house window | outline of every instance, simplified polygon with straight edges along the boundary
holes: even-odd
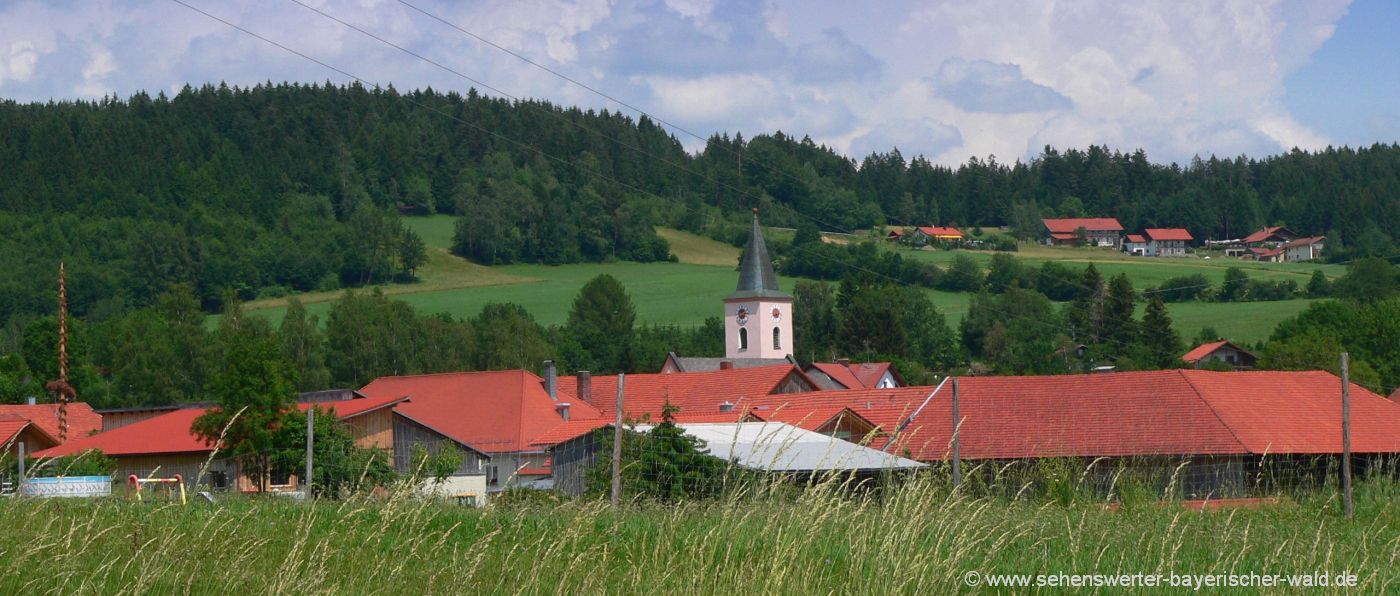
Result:
[[[773,331],[773,349],[777,350],[781,349],[781,339],[780,328],[774,326]]]
[[[740,328],[738,337],[739,343],[739,350],[742,351],[747,350],[748,346],[748,334],[746,328]]]

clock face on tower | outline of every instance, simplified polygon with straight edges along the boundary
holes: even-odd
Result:
[[[774,306],[771,311],[771,316],[774,321],[780,321],[782,317],[782,312],[780,308],[776,306]]]
[[[749,312],[747,308],[742,306],[737,309],[735,316],[735,320],[741,326],[746,324],[748,320]]]

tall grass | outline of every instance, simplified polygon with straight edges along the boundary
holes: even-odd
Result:
[[[1355,520],[1340,518],[1334,498],[1287,500],[1269,507],[1199,512],[1168,505],[1109,509],[1100,502],[1069,499],[973,498],[947,488],[945,481],[923,476],[889,489],[855,494],[836,481],[803,490],[757,488],[725,499],[673,505],[630,504],[615,511],[598,501],[530,501],[478,510],[408,497],[407,493],[307,504],[276,499],[224,499],[219,504],[155,505],[116,500],[6,500],[0,504],[0,594],[241,592],[362,593],[720,593],[949,593],[963,590],[964,572],[997,573],[1356,573],[1366,594],[1400,590],[1400,486],[1380,478],[1359,485]]]

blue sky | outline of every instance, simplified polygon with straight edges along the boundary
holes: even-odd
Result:
[[[1400,18],[1400,2],[1380,0],[1175,0],[1043,2],[981,1],[972,2],[804,0],[520,0],[509,2],[404,0],[703,137],[713,132],[783,132],[809,136],[855,157],[893,147],[949,165],[994,154],[1001,162],[1032,157],[1045,146],[1082,147],[1094,142],[1127,151],[1143,147],[1154,161],[1185,161],[1196,155],[1268,155],[1291,149],[1400,140]],[[223,81],[244,86],[264,81],[345,81],[344,77],[252,38],[168,0],[0,0],[0,97],[26,101],[117,96]],[[508,93],[597,108],[620,107],[415,12],[397,0],[300,0]],[[375,83],[463,90],[472,84],[355,32],[288,0],[184,0],[219,16]],[[691,150],[702,143],[676,131]]]

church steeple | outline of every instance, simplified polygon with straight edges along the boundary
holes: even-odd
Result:
[[[755,208],[750,239],[741,257],[739,271],[739,280],[735,291],[725,298],[726,357],[730,359],[783,359],[791,356],[793,341],[791,308],[794,300],[792,296],[781,291],[769,256]]]
[[[762,298],[791,298],[791,296],[780,291],[777,279],[760,226],[757,208],[753,212],[751,235],[742,255],[739,268],[739,277],[736,291],[725,299]]]

